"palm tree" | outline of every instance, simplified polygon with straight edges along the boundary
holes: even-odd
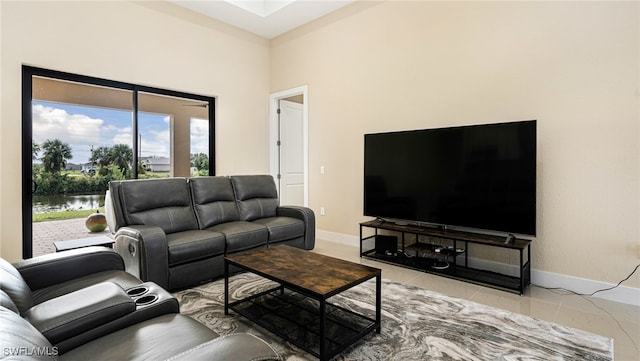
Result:
[[[111,162],[109,154],[110,152],[110,148],[105,146],[101,146],[94,149],[92,149],[91,156],[88,160],[94,165],[99,165],[99,173],[104,176],[107,172],[106,169]]]
[[[32,141],[32,160],[38,159],[37,158],[37,153],[41,151],[40,145]]]
[[[72,148],[67,144],[62,142],[58,139],[44,141],[42,145],[43,155],[41,159],[43,163],[44,170],[53,173],[57,173],[66,167],[67,160],[72,159]]]
[[[109,154],[109,159],[111,164],[116,165],[120,169],[122,173],[126,175],[132,166],[133,158],[133,152],[130,146],[123,144],[117,144],[110,149]]]

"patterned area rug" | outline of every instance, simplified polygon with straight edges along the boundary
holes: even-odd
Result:
[[[608,338],[518,314],[464,300],[452,298],[430,291],[384,280],[382,286],[382,334],[372,333],[337,356],[332,360],[480,360],[613,360],[613,340]],[[181,312],[192,317],[222,335],[241,332],[248,332],[259,336],[271,344],[284,360],[317,360],[313,356],[288,343],[231,311],[229,316],[224,315],[224,280],[220,280],[175,293],[180,304]],[[375,318],[375,281],[371,280],[330,299],[332,303]],[[273,287],[274,283],[253,274],[246,273],[233,276],[230,282],[231,299],[236,300]]]

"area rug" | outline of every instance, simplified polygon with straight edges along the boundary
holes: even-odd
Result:
[[[383,280],[382,289],[382,331],[379,335],[374,332],[332,359],[335,360],[463,360],[467,361],[508,360],[613,360],[613,339],[468,301],[454,298],[430,291]],[[224,280],[220,280],[175,293],[180,305],[181,312],[197,320],[221,335],[242,332],[252,333],[264,339],[281,355],[283,360],[317,360],[313,356],[252,323],[232,311],[228,316],[224,316]],[[331,298],[330,303],[375,317],[375,281],[371,280]],[[273,282],[249,273],[234,275],[230,280],[230,300],[243,298],[274,286]]]

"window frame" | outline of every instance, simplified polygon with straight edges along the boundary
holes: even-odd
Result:
[[[215,97],[206,96],[142,85],[71,73],[24,65],[22,65],[22,217],[23,259],[31,258],[33,253],[32,202],[32,179],[33,175],[32,170],[31,147],[33,135],[32,118],[33,85],[32,80],[34,76],[54,79],[123,90],[132,91],[133,121],[132,119],[133,134],[138,134],[138,93],[142,92],[173,97],[177,97],[206,102],[208,106],[209,130],[209,175],[214,177],[216,168],[215,139]],[[133,179],[139,178],[136,164],[138,164],[138,137],[134,136],[132,140],[133,150]]]

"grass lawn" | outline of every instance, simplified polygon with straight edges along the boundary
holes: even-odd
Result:
[[[96,211],[92,209],[90,210],[71,210],[65,211],[35,214],[32,215],[32,222],[37,222],[50,221],[72,219],[81,218],[85,218]],[[99,209],[101,213],[105,213],[104,207]]]

